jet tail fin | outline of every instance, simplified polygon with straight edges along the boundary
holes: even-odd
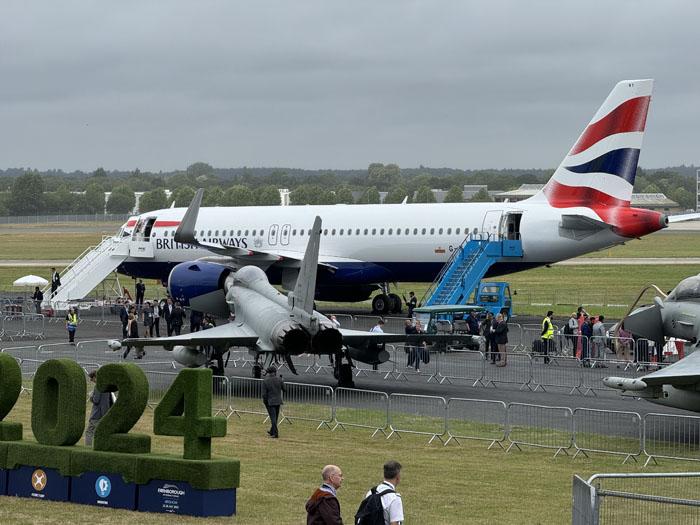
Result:
[[[321,230],[322,223],[321,218],[317,216],[315,219],[304,256],[301,265],[294,290],[289,296],[290,307],[298,308],[307,313],[312,315],[315,293],[316,279],[319,255]]]
[[[203,196],[204,189],[200,187],[197,191],[177,229],[174,235],[174,241],[185,244],[196,244],[195,237],[195,232],[197,219]]]

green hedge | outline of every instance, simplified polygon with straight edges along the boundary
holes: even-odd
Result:
[[[8,444],[6,443],[0,442],[0,469],[2,469],[6,468],[7,460],[7,448]]]
[[[120,474],[125,482],[135,482],[137,478],[138,468],[139,463],[143,457],[136,454],[126,454],[120,453],[95,451],[87,447],[73,447],[71,456],[70,473],[73,476],[80,476],[86,472],[95,472],[95,471]]]
[[[71,472],[71,456],[73,447],[57,446],[52,446],[30,442],[7,442],[7,456],[6,465],[8,469],[14,469],[21,465],[43,467],[57,469],[63,476],[69,476]]]
[[[101,367],[97,372],[96,389],[102,392],[119,392],[117,401],[99,422],[96,428],[94,439],[94,450],[137,454],[151,452],[151,436],[144,434],[128,434],[129,430],[137,423],[147,405],[149,387],[148,380],[143,371],[137,366],[133,364],[121,364],[113,363]]]
[[[206,460],[191,460],[179,458],[174,456],[157,455],[140,456],[137,483],[144,484],[154,479],[181,481],[187,482],[198,490],[236,488],[240,486],[240,460],[229,458],[214,458]]]
[[[0,353],[0,384],[2,387],[0,390],[0,441],[14,441],[22,439],[23,429],[22,424],[3,421],[13,408],[20,394],[22,385],[22,377],[20,365],[15,358],[5,353]]]
[[[85,374],[83,370],[75,361],[68,359],[55,359],[44,362],[38,369],[34,377],[33,383],[31,420],[33,433],[38,442],[45,445],[60,446],[66,446],[75,445],[82,435],[85,427],[85,407],[84,402],[87,393]],[[84,400],[76,404],[75,400]]]

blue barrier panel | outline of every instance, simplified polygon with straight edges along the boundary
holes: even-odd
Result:
[[[178,481],[152,480],[148,484],[138,486],[138,511],[169,513],[198,516],[229,516],[236,513],[236,488],[224,489],[202,490],[192,488],[189,483]]]
[[[72,476],[71,497],[70,502],[107,507],[135,510],[136,506],[137,487],[135,483],[126,483],[119,474],[100,472],[86,472],[80,476]]]
[[[8,470],[7,491],[8,496],[13,496],[60,501],[68,501],[70,493],[70,477],[64,476],[56,469],[22,465],[15,469]]]

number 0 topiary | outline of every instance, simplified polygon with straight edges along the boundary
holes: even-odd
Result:
[[[5,422],[3,420],[15,405],[21,391],[22,383],[22,376],[20,367],[17,361],[11,356],[4,353],[0,353],[0,441],[14,441],[22,439],[22,425],[18,423]]]
[[[38,369],[33,380],[32,407],[31,422],[34,435],[37,441],[43,445],[70,446],[75,444],[81,437],[85,426],[85,417],[86,381],[84,371],[75,361],[68,359],[55,359],[44,362]]]

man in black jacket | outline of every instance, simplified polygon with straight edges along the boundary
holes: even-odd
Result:
[[[184,311],[179,302],[176,302],[174,308],[171,313],[170,324],[171,322],[172,330],[175,335],[180,335],[184,319],[185,319],[186,315]]]
[[[56,293],[57,289],[61,286],[60,276],[58,272],[55,267],[51,267],[51,297],[53,297]]]
[[[284,380],[276,375],[277,369],[272,365],[267,368],[267,373],[262,385],[262,396],[263,402],[266,408],[271,421],[271,427],[268,433],[272,438],[278,438],[278,429],[277,424],[280,408],[283,403],[282,394],[285,390]]]

